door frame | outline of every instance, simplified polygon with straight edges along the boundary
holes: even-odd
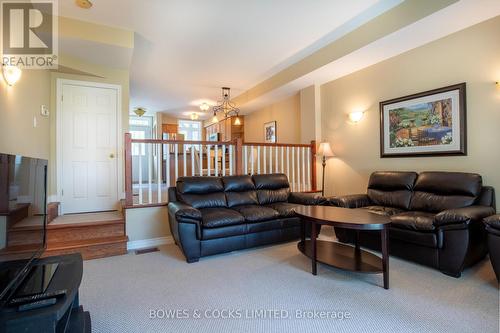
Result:
[[[122,89],[121,85],[112,84],[78,80],[64,79],[58,78],[56,81],[56,142],[56,191],[57,201],[60,202],[60,214],[64,216],[64,204],[62,192],[63,176],[62,167],[63,163],[62,142],[62,113],[63,107],[62,103],[63,85],[73,85],[85,87],[112,89],[117,92],[117,119],[117,142],[116,160],[117,174],[117,199],[120,200],[125,197],[123,178],[124,157],[123,148],[122,100]]]

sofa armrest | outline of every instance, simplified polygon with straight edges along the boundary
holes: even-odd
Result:
[[[289,197],[288,202],[297,204],[306,205],[324,205],[326,202],[326,198],[321,195],[322,194],[316,193],[292,192],[291,192]]]
[[[491,207],[487,206],[480,206],[476,205],[467,207],[447,210],[441,212],[436,215],[434,221],[434,225],[437,227],[441,227],[451,225],[460,225],[464,227],[468,227],[472,223],[476,223],[481,222],[484,218],[494,214],[495,210]]]
[[[195,223],[195,221],[202,221],[202,216],[201,212],[197,209],[189,205],[179,202],[170,202],[168,205],[168,209],[171,214],[180,222],[189,223]]]
[[[483,221],[485,223],[487,231],[493,232],[496,234],[500,234],[500,215],[498,214],[497,214],[485,218]]]
[[[366,194],[356,194],[354,195],[349,195],[336,197],[332,197],[327,199],[330,205],[344,208],[359,208],[371,205],[371,201]]]

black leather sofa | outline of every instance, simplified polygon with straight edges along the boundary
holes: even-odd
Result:
[[[300,205],[313,205],[325,203],[324,198],[316,194],[308,193],[291,193],[286,175],[282,174],[269,174],[267,175],[215,177],[179,177],[175,187],[169,188],[169,197],[168,210],[170,228],[176,243],[181,249],[188,263],[196,262],[202,257],[267,244],[287,241],[299,238],[301,230],[299,218],[295,216],[294,208]]]
[[[390,216],[389,239],[390,254],[436,268],[448,275],[459,277],[464,268],[481,260],[487,254],[486,233],[482,219],[495,213],[495,197],[493,188],[484,186],[480,175],[471,173],[437,172],[375,172],[370,177],[367,194],[329,198],[329,204],[349,208],[366,209],[374,213]],[[379,236],[369,232],[361,232],[359,236],[361,245],[374,249],[380,249]],[[352,231],[340,228],[334,228],[340,242],[354,242],[355,235]]]
[[[500,282],[500,215],[494,215],[483,219],[486,226],[486,230],[488,234],[487,239],[488,248],[492,265],[498,281]]]

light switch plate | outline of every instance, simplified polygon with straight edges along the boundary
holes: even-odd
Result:
[[[35,115],[33,118],[33,128],[36,128],[37,126],[37,119]]]
[[[47,117],[49,116],[49,110],[47,106],[45,105],[41,105],[41,110],[40,112],[42,116]]]

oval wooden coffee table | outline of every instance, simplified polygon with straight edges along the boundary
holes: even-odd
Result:
[[[352,209],[324,206],[302,206],[295,209],[297,216],[301,218],[302,226],[301,240],[298,244],[298,249],[312,260],[312,274],[317,275],[317,262],[329,265],[344,270],[366,273],[382,273],[384,286],[385,290],[389,288],[389,268],[388,245],[388,226],[391,220],[386,216],[379,215],[360,209]],[[355,246],[329,241],[317,240],[317,224],[333,226],[356,230]],[[359,230],[365,230],[380,231],[381,235],[382,251],[382,258],[359,248]],[[305,224],[311,224],[311,236],[310,240],[306,240],[305,231]]]

